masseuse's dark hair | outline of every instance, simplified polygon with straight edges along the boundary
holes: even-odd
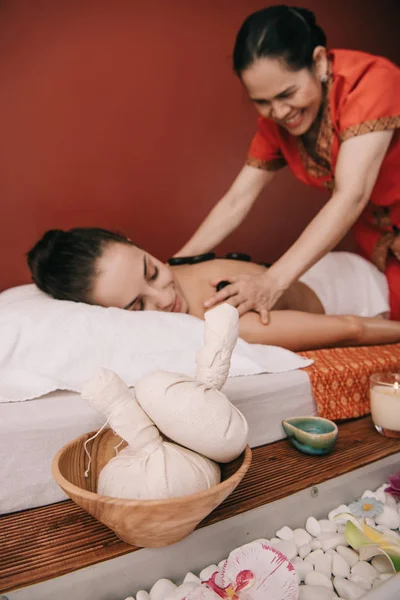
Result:
[[[66,231],[55,229],[47,231],[27,254],[27,261],[34,283],[44,292],[57,299],[81,302],[89,302],[89,296],[96,273],[96,262],[101,256],[109,243],[117,242],[128,244],[132,243],[123,235],[99,228],[76,228]]]
[[[272,58],[283,59],[291,70],[296,71],[306,68],[311,68],[313,63],[313,51],[318,46],[326,46],[327,39],[323,30],[317,25],[314,13],[305,8],[290,7],[286,5],[278,5],[257,11],[246,18],[237,35],[233,55],[233,67],[238,77],[258,59],[267,57]]]

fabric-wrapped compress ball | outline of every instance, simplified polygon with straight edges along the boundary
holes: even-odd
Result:
[[[229,304],[223,304],[205,313],[205,323],[204,344],[197,356],[197,370],[195,379],[176,373],[159,371],[142,378],[135,387],[136,400],[164,435],[182,445],[220,463],[226,463],[238,457],[246,446],[248,434],[248,424],[241,412],[236,408],[220,390],[228,377],[231,356],[238,337],[238,310]]]
[[[103,369],[85,385],[82,394],[92,407],[105,415],[111,428],[129,444],[105,465],[99,476],[97,491],[103,495],[127,499],[164,499],[188,495],[208,489],[220,482],[220,467],[206,457],[171,442],[163,440],[157,428],[136,401],[132,392],[116,374],[106,369]]]

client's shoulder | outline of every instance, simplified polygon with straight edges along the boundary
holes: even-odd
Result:
[[[252,262],[232,259],[217,258],[211,261],[197,265],[195,266],[203,266],[204,272],[207,276],[216,277],[227,277],[244,274],[260,274],[265,271],[265,267]]]

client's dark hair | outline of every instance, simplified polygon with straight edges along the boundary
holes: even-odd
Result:
[[[96,262],[101,256],[109,243],[117,242],[127,244],[132,243],[123,235],[99,228],[75,228],[65,231],[56,229],[47,231],[27,254],[27,261],[34,282],[41,290],[57,299],[81,302],[88,302],[96,270]]]
[[[327,39],[324,31],[318,26],[314,13],[307,9],[287,6],[288,5],[276,5],[256,12],[247,17],[243,23],[237,35],[233,53],[233,67],[238,77],[258,59],[263,58],[283,59],[291,70],[296,71],[306,68],[311,69],[313,62],[313,51],[318,46],[326,46]]]

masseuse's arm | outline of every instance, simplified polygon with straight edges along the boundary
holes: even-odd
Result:
[[[233,284],[226,287],[216,294],[205,304],[207,308],[216,303],[226,300],[238,308],[240,315],[252,310],[259,312],[263,323],[268,323],[268,313],[285,290],[316,262],[337,244],[351,228],[367,204],[374,186],[383,160],[393,135],[393,131],[383,131],[370,133],[349,139],[342,144],[339,154],[335,174],[335,189],[331,198],[307,227],[298,239],[280,259],[262,276],[242,276],[226,278]]]
[[[245,165],[228,191],[215,206],[191,238],[174,256],[192,256],[204,253],[214,248],[242,223],[265,185],[271,181],[275,173]]]

